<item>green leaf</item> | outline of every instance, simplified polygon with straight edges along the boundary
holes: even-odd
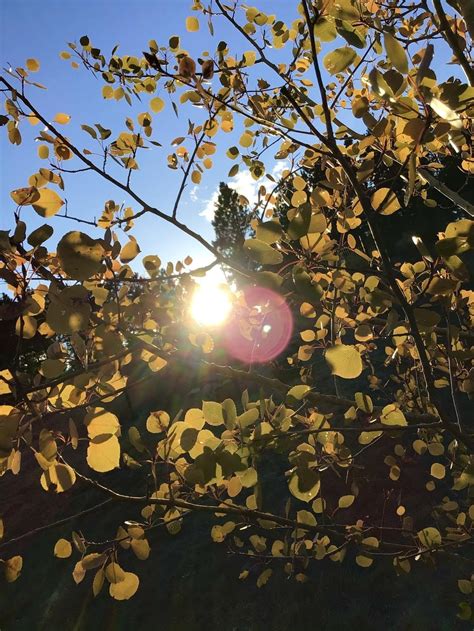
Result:
[[[334,21],[331,17],[320,17],[317,21],[314,26],[314,36],[324,42],[329,42],[333,40],[337,37],[337,33]]]
[[[406,53],[403,47],[394,36],[387,32],[384,35],[384,44],[387,56],[396,69],[403,74],[408,74],[408,62]]]
[[[288,226],[287,232],[289,237],[294,240],[298,239],[308,234],[310,228],[312,211],[311,210],[311,206],[307,205],[295,213]]]
[[[292,272],[294,285],[298,294],[311,304],[316,305],[320,303],[324,292],[320,285],[317,283],[313,283],[310,275],[305,270],[298,266],[295,266]]]
[[[343,71],[349,67],[353,63],[357,56],[356,52],[351,47],[344,46],[329,53],[324,57],[323,62],[325,69],[331,74],[335,74]]]
[[[280,240],[282,235],[282,228],[278,221],[272,220],[259,224],[256,229],[256,235],[257,239],[271,245],[272,244]]]
[[[256,239],[247,239],[244,243],[244,248],[249,256],[258,263],[270,265],[276,265],[282,263],[283,259],[283,254],[263,241]]]

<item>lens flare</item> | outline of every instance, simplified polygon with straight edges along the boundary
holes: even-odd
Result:
[[[196,288],[192,298],[191,309],[191,314],[194,320],[200,324],[206,326],[217,326],[225,322],[228,317],[232,307],[232,303],[229,290],[222,285],[207,284],[203,284]]]
[[[242,297],[238,304],[234,305],[233,315],[226,328],[224,335],[226,349],[234,357],[246,363],[265,363],[275,358],[284,351],[290,340],[293,327],[293,320],[291,312],[283,297],[269,289],[258,287],[252,287],[244,290]]]

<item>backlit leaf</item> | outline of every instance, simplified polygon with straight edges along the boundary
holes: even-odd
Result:
[[[199,29],[199,21],[197,17],[193,16],[188,16],[186,19],[186,30],[189,32],[197,32]]]
[[[62,125],[64,125],[68,124],[71,118],[72,117],[68,114],[64,113],[57,113],[54,118],[54,121]]]
[[[158,113],[162,111],[164,109],[165,103],[163,99],[159,97],[154,97],[150,102],[150,108],[151,108],[153,112]]]
[[[54,549],[54,556],[61,558],[67,558],[71,556],[72,552],[72,545],[68,540],[64,539],[59,539],[56,543]]]
[[[356,347],[342,344],[331,347],[326,351],[325,358],[331,368],[333,374],[346,379],[353,379],[358,377],[361,373],[363,368],[362,361],[360,354]]]
[[[388,58],[396,69],[403,74],[408,73],[408,62],[406,53],[403,47],[394,36],[387,32],[384,35],[384,45]]]
[[[38,199],[32,203],[34,209],[41,217],[50,217],[58,213],[61,208],[64,204],[64,202],[54,190],[46,188],[42,188],[38,190]]]
[[[244,247],[249,256],[256,261],[263,264],[276,265],[283,261],[283,254],[263,241],[256,239],[247,239],[244,244]]]
[[[390,215],[392,214],[401,208],[400,204],[396,195],[394,192],[387,188],[380,188],[373,194],[371,199],[372,205],[377,212],[384,215]]]
[[[349,507],[353,504],[355,499],[354,495],[347,495],[340,497],[338,501],[338,507],[342,509],[348,508]]]
[[[118,439],[115,435],[110,437],[107,436],[106,440],[102,440],[101,436],[96,437],[90,441],[87,451],[87,462],[91,469],[101,473],[110,471],[119,467],[120,457],[120,447]]]
[[[27,68],[30,72],[35,72],[39,71],[40,67],[40,64],[38,60],[33,58],[30,58],[26,60],[26,64]]]
[[[139,586],[139,579],[137,575],[133,573],[129,572],[125,572],[125,576],[121,581],[110,584],[109,589],[110,594],[114,599],[119,600],[127,600],[133,596],[136,592]]]
[[[102,245],[83,232],[73,231],[64,235],[58,244],[57,253],[63,269],[69,277],[79,280],[86,280],[98,272],[101,267],[101,263],[104,252]]]
[[[439,530],[433,527],[428,527],[421,530],[417,533],[419,538],[420,542],[424,547],[429,548],[435,547],[441,545],[442,541],[441,532],[440,534]]]
[[[354,49],[346,46],[344,46],[329,53],[324,57],[323,62],[325,69],[331,74],[335,74],[343,71],[353,63],[357,55]]]

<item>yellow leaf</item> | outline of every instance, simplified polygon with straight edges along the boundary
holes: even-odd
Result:
[[[94,438],[98,436],[109,436],[118,434],[120,430],[120,424],[117,417],[103,408],[96,407],[90,409],[84,418],[84,424],[86,425],[89,438]]]
[[[406,53],[403,47],[394,36],[387,32],[384,35],[384,44],[387,55],[393,65],[400,73],[405,74],[408,72],[408,62]]]
[[[373,559],[365,555],[357,555],[356,558],[356,563],[361,567],[366,568],[371,566],[373,562]]]
[[[37,327],[37,321],[34,317],[28,316],[22,316],[17,319],[16,323],[15,330],[16,335],[25,339],[30,339],[34,337],[36,333]]]
[[[22,557],[17,555],[17,556],[12,557],[4,562],[4,567],[5,577],[7,582],[12,582],[16,581],[20,574],[22,569],[23,561]]]
[[[75,565],[74,569],[72,573],[73,579],[76,584],[78,584],[84,579],[86,572],[83,566],[81,561],[78,561]]]
[[[162,369],[166,366],[168,362],[164,359],[158,356],[152,359],[152,360],[148,362],[148,366],[153,372],[157,372]]]
[[[433,527],[428,527],[421,530],[417,533],[419,539],[422,545],[427,548],[435,547],[442,544],[442,540],[441,533],[437,529]]]
[[[450,123],[454,128],[458,129],[462,129],[462,120],[458,114],[449,107],[449,106],[435,98],[432,98],[430,102],[431,108],[442,118]]]
[[[43,144],[38,146],[38,155],[40,159],[47,159],[49,156],[49,147],[46,145]]]
[[[303,190],[296,190],[293,194],[291,200],[292,205],[296,207],[298,207],[303,204],[307,201],[307,195],[305,191]]]
[[[401,207],[397,197],[395,193],[388,188],[380,188],[372,195],[371,202],[374,209],[381,214],[386,215],[390,215],[399,210]]]
[[[244,53],[243,57],[245,66],[252,66],[255,64],[256,60],[256,52],[254,51],[248,51]]]
[[[61,538],[56,543],[54,549],[54,556],[58,558],[67,558],[71,556],[72,552],[72,545],[68,540]]]
[[[148,541],[145,539],[132,539],[131,543],[131,547],[137,558],[141,560],[145,560],[149,557],[150,551],[150,547]]]
[[[199,22],[198,18],[193,16],[190,16],[186,18],[186,28],[188,32],[197,32],[199,29]]]
[[[395,425],[406,426],[407,422],[405,417],[402,411],[394,404],[389,404],[383,408],[380,420],[383,424],[390,425]]]
[[[44,471],[40,479],[40,484],[45,491],[49,491],[50,489],[54,489],[56,493],[61,493],[66,491],[73,486],[76,480],[76,476],[74,470],[67,465],[55,462]]]
[[[293,187],[297,190],[304,190],[306,187],[307,183],[305,179],[300,176],[295,176],[293,179]]]
[[[338,504],[339,508],[344,509],[349,507],[354,503],[355,497],[354,495],[347,495],[339,498]]]
[[[116,436],[109,437],[103,441],[99,435],[90,441],[87,452],[87,461],[90,468],[98,472],[107,472],[119,467],[120,457],[120,445]]]
[[[339,376],[345,379],[352,379],[356,378],[361,374],[363,367],[360,354],[356,347],[342,344],[331,347],[327,350],[325,357],[332,370],[332,374]]]
[[[110,583],[119,583],[125,579],[125,572],[118,563],[112,562],[107,565],[105,569],[105,575],[107,579]]]
[[[117,583],[111,583],[109,589],[110,595],[117,600],[127,600],[133,596],[136,592],[138,588],[139,584],[139,580],[138,576],[133,573],[129,572],[125,572],[125,576],[123,580]]]
[[[102,87],[102,95],[104,99],[112,99],[114,96],[114,90],[112,86],[108,85]]]
[[[162,111],[165,105],[165,104],[164,100],[159,97],[154,97],[150,102],[150,108],[151,108],[153,112],[158,113]]]
[[[170,417],[168,413],[164,411],[157,411],[151,413],[148,417],[146,423],[146,427],[148,432],[153,433],[160,433],[166,430],[170,422]]]
[[[71,116],[65,113],[57,113],[54,118],[54,121],[62,125],[68,124],[71,118]]]
[[[196,170],[194,170],[191,175],[191,179],[194,184],[198,185],[201,181],[202,176],[200,171]]]
[[[64,201],[60,197],[54,190],[46,188],[42,188],[38,190],[38,199],[32,203],[34,209],[41,217],[50,217],[55,215],[60,209],[64,205]]]
[[[77,280],[86,280],[92,276],[100,270],[102,257],[105,252],[100,242],[93,239],[86,234],[78,231],[71,231],[63,236],[57,246],[57,254],[64,271],[68,276]]]
[[[444,478],[446,473],[445,467],[443,464],[439,463],[433,463],[431,467],[431,476],[435,478],[440,480]]]
[[[40,199],[40,195],[38,189],[33,186],[28,187],[24,187],[17,189],[13,190],[10,195],[14,202],[19,205],[28,205],[32,204]]]
[[[40,64],[38,60],[33,58],[29,58],[28,60],[27,58],[26,65],[27,67],[30,72],[35,72],[39,71],[40,67]]]
[[[99,568],[93,579],[93,584],[92,588],[94,596],[95,597],[99,594],[103,586],[105,576],[103,568]]]
[[[128,243],[124,245],[120,252],[120,257],[121,261],[125,264],[131,261],[140,253],[140,249],[137,242],[133,239],[130,239]]]
[[[246,131],[248,132],[244,132],[240,138],[240,145],[246,148],[250,147],[252,145],[253,141],[253,136],[250,132]]]

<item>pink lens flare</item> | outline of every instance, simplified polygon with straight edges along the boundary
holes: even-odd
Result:
[[[289,343],[293,328],[293,318],[290,310],[285,300],[282,296],[271,290],[259,287],[249,287],[244,289],[242,297],[235,306],[234,314],[227,327],[224,336],[224,343],[229,353],[234,357],[246,363],[265,363],[275,358],[283,352]]]

